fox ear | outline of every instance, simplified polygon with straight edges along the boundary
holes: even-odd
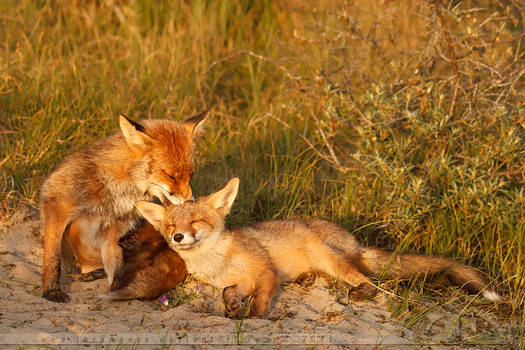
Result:
[[[125,116],[121,114],[119,120],[120,127],[124,135],[126,141],[128,145],[134,152],[139,154],[144,153],[149,144],[152,140],[145,132],[145,128],[140,124],[129,119]]]
[[[151,223],[156,230],[160,231],[162,224],[166,214],[166,209],[161,205],[146,201],[139,201],[135,203],[135,206],[142,216]]]
[[[229,212],[236,197],[238,192],[239,182],[239,178],[232,178],[222,189],[206,197],[206,203],[226,216]]]
[[[208,109],[203,112],[192,117],[182,122],[182,124],[185,129],[190,135],[194,135],[202,121],[207,117],[210,111],[210,109]]]

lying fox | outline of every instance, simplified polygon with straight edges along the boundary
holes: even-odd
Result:
[[[150,202],[140,201],[136,203],[136,208],[164,237],[172,249],[179,253],[186,264],[187,269],[195,278],[222,290],[227,314],[233,317],[243,316],[244,310],[243,299],[253,292],[254,296],[249,315],[263,317],[268,311],[270,302],[279,283],[285,280],[304,279],[309,273],[318,271],[326,273],[351,285],[350,297],[354,299],[373,296],[377,290],[368,276],[384,272],[388,278],[406,278],[418,275],[445,274],[450,281],[473,293],[479,293],[491,300],[496,300],[500,297],[487,286],[479,272],[470,267],[459,264],[452,260],[444,258],[402,254],[397,255],[380,249],[363,247],[346,231],[334,223],[317,219],[291,219],[262,222],[250,227],[227,230],[224,223],[238,192],[239,180],[233,177],[221,190],[192,202],[165,207]]]
[[[157,198],[164,203],[170,202],[176,204],[192,198],[190,180],[194,171],[193,160],[193,138],[195,130],[207,115],[207,111],[179,123],[169,120],[148,120],[141,123],[134,122],[123,116],[119,117],[121,132],[98,141],[66,158],[47,179],[42,187],[41,198],[42,215],[44,223],[44,249],[42,282],[44,298],[56,302],[68,302],[69,296],[60,290],[61,256],[63,243],[67,241],[82,273],[92,273],[104,269],[110,284],[124,272],[122,248],[118,244],[120,239],[136,229],[142,219],[133,206],[136,201]]]

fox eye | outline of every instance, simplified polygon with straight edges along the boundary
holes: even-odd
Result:
[[[161,171],[171,179],[174,181],[177,181],[177,178],[174,176],[169,174],[164,170]]]
[[[197,219],[199,220],[194,220],[189,224],[195,228],[193,229],[197,229],[208,228],[212,226],[208,223],[208,222],[203,219]]]

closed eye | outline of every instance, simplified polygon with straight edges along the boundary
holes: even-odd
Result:
[[[177,178],[176,177],[169,174],[164,170],[161,171],[171,179],[174,181],[177,181]]]
[[[199,220],[194,220],[189,224],[196,229],[206,228],[210,228],[211,226],[208,222],[203,219],[197,219]]]

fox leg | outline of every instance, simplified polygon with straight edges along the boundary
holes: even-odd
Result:
[[[366,276],[343,254],[335,251],[329,247],[322,243],[312,249],[310,255],[312,255],[310,260],[317,263],[311,267],[325,272],[330,275],[339,279],[346,283],[350,284],[353,288],[350,289],[349,294],[352,300],[360,300],[372,297],[378,292],[370,278]]]
[[[257,282],[255,291],[255,295],[252,306],[251,305],[250,315],[258,317],[262,317],[265,316],[269,309],[270,303],[272,299],[279,284],[279,278],[277,274],[274,270],[268,269],[261,273]]]
[[[119,238],[118,229],[118,225],[112,225],[107,227],[105,231],[105,238],[102,244],[101,251],[104,268],[108,278],[109,285],[111,285],[115,277],[115,274],[122,270],[123,258],[123,253],[121,248],[118,243]]]
[[[63,293],[60,289],[61,259],[61,249],[62,237],[68,226],[68,211],[56,204],[47,202],[42,205],[42,212],[45,226],[44,235],[44,246],[43,269],[42,279],[43,293],[43,298],[56,302],[67,302],[71,299],[67,294]]]
[[[103,262],[101,256],[101,247],[104,237],[100,232],[102,223],[101,218],[84,216],[80,216],[70,223],[67,233],[63,242],[68,244],[73,254],[76,263],[80,268],[81,275],[76,279],[87,281],[96,279],[97,273],[95,271],[103,268]]]
[[[225,314],[227,317],[236,319],[241,318],[245,313],[246,306],[243,301],[243,297],[240,295],[236,284],[235,285],[224,288],[223,293],[223,298],[225,306]]]
[[[259,276],[254,287],[253,280],[249,279],[239,280],[237,284],[224,288],[223,293],[223,297],[225,305],[225,313],[227,317],[236,318],[241,318],[247,315],[247,306],[244,300],[248,296],[253,292],[254,296],[251,305],[249,305],[249,312],[250,316],[262,317],[267,313],[271,299],[272,299],[279,282],[277,274],[273,269],[265,269]]]

